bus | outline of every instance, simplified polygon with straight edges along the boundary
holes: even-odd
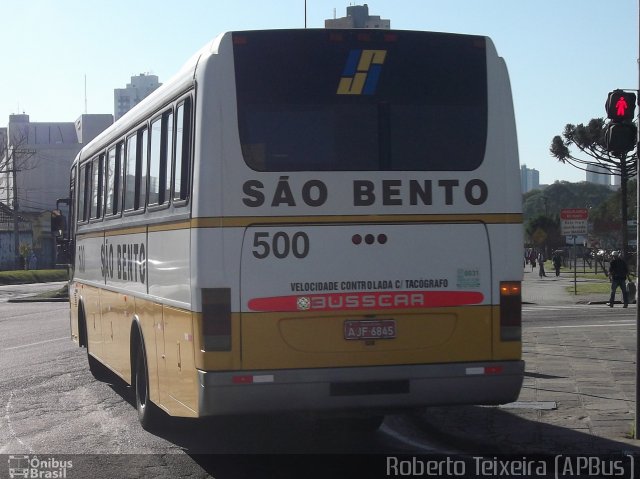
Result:
[[[515,119],[507,67],[488,37],[398,30],[300,29],[222,33],[190,59],[180,72],[80,150],[71,167],[70,239],[74,258],[70,292],[72,339],[87,350],[89,367],[96,377],[107,368],[133,387],[140,423],[149,430],[162,425],[164,414],[181,417],[282,413],[303,411],[376,427],[387,413],[432,405],[508,403],[518,398],[524,373],[521,349],[522,212]]]

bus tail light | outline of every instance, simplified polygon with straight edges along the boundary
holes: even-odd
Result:
[[[229,288],[208,288],[202,290],[202,331],[204,351],[231,351],[231,292]]]
[[[521,325],[522,321],[521,300],[521,282],[515,281],[511,282],[500,282],[500,339],[503,341],[521,341]]]

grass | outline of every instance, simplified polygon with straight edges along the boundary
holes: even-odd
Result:
[[[62,270],[57,269],[53,270],[23,270],[11,271],[0,271],[0,285],[24,284],[31,283],[60,282],[59,281],[68,281],[68,274],[67,270]]]
[[[585,268],[579,261],[575,275],[578,284],[574,287],[573,283],[565,289],[568,293],[574,294],[574,290],[579,295],[595,294],[608,296],[610,292],[610,283],[605,273],[599,265],[597,275],[593,268]],[[560,271],[563,278],[567,278],[573,280],[574,276],[574,268],[562,267]],[[555,275],[555,270],[552,262],[549,260],[544,263],[546,274],[550,276]],[[538,270],[536,266],[534,273]]]
[[[606,282],[600,283],[590,283],[578,283],[576,290],[578,295],[583,294],[601,294],[606,295],[610,293],[611,289],[610,283]],[[566,288],[567,291],[573,294],[574,292],[574,286],[572,285]]]

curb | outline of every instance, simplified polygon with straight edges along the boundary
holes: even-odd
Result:
[[[606,300],[602,301],[590,301],[585,304],[592,305],[600,305],[607,304],[610,302]],[[622,301],[614,301],[614,304],[623,304]],[[636,301],[631,301],[627,304],[636,304]]]
[[[6,302],[11,303],[27,303],[48,302],[69,302],[69,298],[44,298],[28,297],[23,298],[16,298],[7,300]]]

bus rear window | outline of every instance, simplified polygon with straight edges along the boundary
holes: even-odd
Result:
[[[392,32],[384,30],[363,33],[344,30],[244,32],[234,34],[234,46],[239,132],[243,156],[248,166],[257,171],[343,171],[347,170],[466,171],[475,169],[483,162],[487,130],[487,100],[486,49],[484,37],[421,32]]]

